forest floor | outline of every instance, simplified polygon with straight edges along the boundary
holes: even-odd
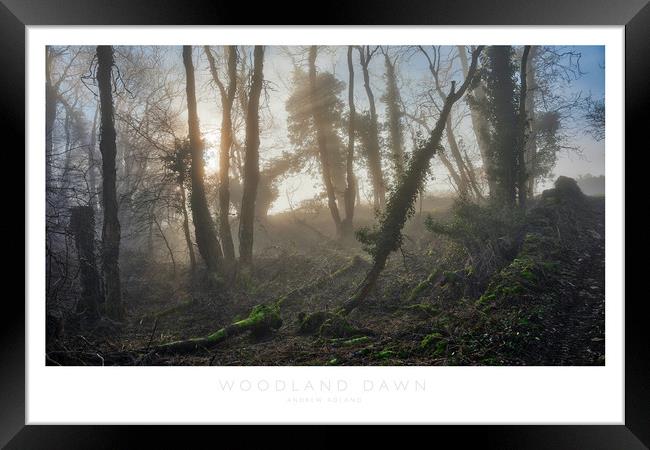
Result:
[[[316,311],[333,311],[354,292],[369,266],[369,259],[358,244],[332,241],[316,224],[293,218],[292,227],[273,215],[264,229],[274,240],[260,238],[262,250],[258,252],[252,272],[236,281],[213,287],[199,276],[192,281],[186,268],[173,275],[170,265],[133,260],[122,264],[124,295],[128,310],[127,320],[118,326],[105,320],[90,327],[79,321],[67,320],[59,337],[48,342],[47,364],[76,365],[428,365],[603,365],[605,361],[605,198],[584,197],[554,189],[541,196],[532,207],[514,257],[500,265],[477,290],[468,288],[469,271],[453,257],[453,243],[424,229],[421,217],[416,217],[406,226],[404,248],[391,257],[376,288],[363,304],[348,316],[342,329],[305,332],[305,318]],[[179,354],[157,351],[157,344],[205,336],[246,317],[255,305],[270,304],[291,293],[280,309],[281,327],[260,337],[245,332],[214,345]],[[449,215],[449,201],[433,215],[442,218]],[[429,283],[422,283],[435,269]],[[410,295],[419,284],[417,295]]]

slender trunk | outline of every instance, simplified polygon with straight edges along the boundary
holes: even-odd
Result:
[[[519,115],[519,130],[517,162],[517,169],[518,173],[517,182],[517,189],[519,204],[519,208],[525,209],[527,201],[528,192],[527,179],[527,173],[525,161],[526,153],[526,145],[529,135],[528,129],[530,123],[526,113],[527,97],[527,64],[531,46],[525,46],[523,52],[521,61],[520,78]]]
[[[60,181],[59,192],[60,196],[61,206],[65,208],[68,207],[70,178],[70,173],[72,158],[72,153],[71,124],[72,120],[70,110],[66,110],[64,125],[65,140],[64,151],[65,155],[64,159],[63,170]]]
[[[46,153],[46,189],[49,190],[51,186],[52,181],[53,149],[53,133],[57,110],[57,92],[51,81],[51,71],[52,57],[46,49],[46,94],[45,111],[46,121],[45,125]]]
[[[458,172],[459,192],[462,197],[469,198],[470,194],[478,199],[483,198],[475,176],[474,169],[468,161],[467,155],[462,154],[452,126],[451,115],[447,120],[445,132],[452,155],[458,168]]]
[[[461,188],[462,182],[459,174],[454,166],[443,151],[439,151],[437,154],[440,160],[448,171],[453,181],[454,186],[462,197],[461,191],[462,193]]]
[[[352,59],[353,46],[348,46],[347,59],[349,77],[348,90],[349,115],[348,126],[348,145],[346,159],[346,187],[344,195],[345,207],[345,217],[341,225],[343,237],[351,237],[353,229],[353,220],[355,203],[356,187],[356,182],[353,171],[354,147],[354,141],[356,114],[354,99],[354,71]]]
[[[484,47],[480,46],[473,52],[472,62],[465,80],[461,87],[455,92],[455,82],[452,82],[451,92],[447,96],[437,122],[427,142],[422,146],[414,151],[404,176],[389,199],[384,216],[382,219],[374,245],[373,253],[373,265],[354,295],[343,304],[342,313],[347,314],[357,307],[367,296],[373,288],[391,253],[399,248],[402,237],[401,231],[408,217],[413,211],[414,203],[423,183],[430,166],[430,161],[439,147],[448,116],[454,103],[460,99],[466,90],[475,74],[478,57]]]
[[[200,133],[196,101],[194,71],[192,59],[192,46],[183,46],[183,59],[186,75],[186,87],[188,111],[188,122],[191,153],[191,195],[190,200],[197,244],[199,251],[209,271],[214,275],[218,272],[222,256],[219,242],[215,233],[214,226],[207,204],[204,185],[204,173],[203,144]]]
[[[401,113],[399,105],[399,92],[395,70],[395,63],[392,62],[388,53],[385,53],[386,78],[387,80],[386,103],[388,115],[392,158],[396,176],[398,181],[403,176],[404,170],[404,159]]]
[[[81,300],[77,306],[77,312],[85,312],[91,319],[98,318],[98,306],[101,302],[100,295],[100,280],[96,265],[94,242],[95,242],[94,236],[95,227],[94,212],[92,208],[88,206],[79,206],[71,209],[70,229],[73,233],[78,256],[81,290]]]
[[[185,188],[182,184],[180,187],[181,197],[181,208],[183,219],[183,229],[190,260],[191,271],[194,272],[196,268],[196,259],[193,246],[189,225],[189,219],[187,209],[187,204]]]
[[[240,262],[245,266],[250,266],[252,259],[254,232],[255,205],[259,180],[259,101],[263,83],[263,68],[264,46],[255,46],[253,68],[250,93],[248,97],[246,120],[246,150],[244,166],[244,182],[240,217],[239,238]]]
[[[226,51],[228,63],[228,84],[226,88],[219,78],[216,64],[209,47],[205,45],[204,49],[209,61],[212,76],[220,91],[222,115],[220,142],[219,165],[219,230],[225,260],[230,263],[235,260],[235,253],[229,220],[230,200],[229,178],[230,172],[230,153],[233,142],[232,117],[232,108],[236,93],[237,77],[237,53],[235,45],[226,47]]]
[[[480,153],[487,182],[490,196],[496,191],[496,184],[494,179],[491,175],[491,161],[489,157],[489,124],[487,119],[479,106],[486,103],[486,93],[483,85],[480,82],[468,92],[467,98],[470,104],[470,114],[473,130]],[[458,46],[458,51],[463,69],[463,73],[467,76],[469,66],[464,46]]]
[[[529,123],[529,135],[526,144],[525,155],[526,163],[526,169],[528,176],[527,190],[530,199],[534,194],[536,181],[535,179],[536,167],[536,145],[535,104],[535,94],[537,87],[535,73],[535,58],[538,48],[537,46],[531,46],[528,57],[526,72],[527,93],[526,96],[526,112]]]
[[[102,255],[106,300],[106,313],[111,319],[121,320],[124,316],[121,292],[119,266],[120,226],[118,218],[118,206],[116,188],[116,135],[115,131],[111,79],[112,79],[113,51],[112,46],[97,46],[97,81],[99,90],[101,115],[100,142],[100,150],[102,157],[103,186],[102,191],[104,217],[102,235]]]
[[[456,164],[457,170],[457,178],[458,176],[457,185],[461,198],[467,199],[469,195],[469,181],[464,162],[457,143],[452,127],[451,116],[446,119],[445,131],[451,154]]]
[[[172,248],[171,247],[168,240],[165,235],[159,222],[154,214],[152,218],[157,228],[160,235],[164,242],[170,256],[170,257],[172,264],[174,277],[176,277],[176,264],[175,259]]]
[[[370,115],[370,124],[368,144],[368,163],[370,170],[370,175],[373,186],[374,198],[374,207],[382,209],[385,203],[385,193],[386,191],[382,172],[382,168],[378,137],[378,122],[374,96],[370,84],[368,66],[370,62],[371,54],[368,46],[358,47],[364,82],[364,87],[368,98]]]
[[[90,138],[87,153],[88,151],[88,173],[89,195],[89,200],[88,204],[92,206],[93,210],[97,211],[97,184],[96,163],[95,159],[96,137],[97,120],[98,118],[99,108],[96,108],[94,114]]]
[[[326,134],[323,128],[323,119],[319,108],[318,101],[316,66],[315,64],[317,52],[317,46],[311,46],[309,53],[309,70],[310,98],[313,119],[316,132],[322,175],[328,199],[328,206],[335,225],[337,237],[342,235],[342,225],[337,203],[335,190],[332,179],[330,167],[330,156],[328,152]]]

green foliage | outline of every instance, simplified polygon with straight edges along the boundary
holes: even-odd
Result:
[[[437,345],[440,341],[444,339],[442,334],[438,332],[434,332],[429,334],[422,339],[420,343],[420,348],[424,350],[424,349],[428,349],[432,347],[433,345]]]
[[[376,260],[399,249],[403,242],[402,230],[405,224],[415,214],[415,202],[430,170],[430,160],[424,149],[421,148],[415,151],[419,153],[419,158],[412,157],[407,171],[400,181],[389,193],[387,205],[384,210],[378,213],[378,224],[372,228],[362,227],[355,232],[357,240],[363,244],[363,249],[371,255]]]
[[[316,107],[323,122],[321,126],[326,140],[329,163],[335,187],[342,191],[345,187],[345,159],[346,149],[341,138],[345,133],[346,124],[343,119],[343,103],[339,97],[346,85],[329,72],[318,72],[316,80],[316,100],[315,105],[312,101],[308,74],[303,71],[295,70],[293,77],[292,86],[293,90],[285,106],[288,113],[287,121],[289,142],[295,148],[293,166],[293,170],[300,170],[306,167],[312,173],[318,166],[312,162],[317,159],[319,154],[313,115]]]
[[[506,210],[493,204],[484,206],[463,201],[457,201],[452,208],[451,220],[444,222],[438,221],[429,216],[425,220],[425,225],[431,232],[443,235],[462,245],[473,260],[478,260],[488,247],[506,258],[516,250],[516,242],[524,223],[524,214],[517,210]]]
[[[378,360],[379,359],[388,359],[392,357],[396,356],[396,352],[392,350],[385,350],[378,352],[376,356]]]
[[[165,169],[172,173],[177,184],[182,185],[189,184],[191,165],[191,148],[189,138],[180,139],[176,138],[174,142],[174,147],[173,151],[161,157]]]

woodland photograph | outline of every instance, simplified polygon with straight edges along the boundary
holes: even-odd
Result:
[[[605,364],[605,46],[486,45],[423,45],[273,46],[48,46],[45,50],[45,131],[45,187],[45,297],[46,366],[601,366]]]

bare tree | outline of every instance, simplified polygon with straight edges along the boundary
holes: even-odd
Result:
[[[259,180],[259,104],[263,83],[263,68],[264,46],[255,46],[254,53],[253,69],[250,92],[248,98],[246,121],[246,149],[243,173],[243,180],[244,184],[240,217],[239,238],[240,262],[245,266],[252,264],[252,257],[254,233],[255,205]]]
[[[387,107],[390,139],[390,147],[396,178],[398,181],[404,173],[404,153],[403,146],[402,125],[401,121],[402,117],[402,113],[400,107],[400,95],[397,80],[396,67],[398,56],[391,58],[390,53],[382,48],[385,60],[386,78],[386,92],[383,99]]]
[[[518,173],[517,188],[518,199],[520,208],[525,209],[529,190],[527,184],[527,178],[528,176],[525,163],[526,157],[526,148],[527,142],[530,137],[530,126],[531,122],[527,115],[527,96],[528,92],[527,81],[528,69],[527,65],[531,46],[525,46],[521,60],[520,73],[519,114],[518,120],[519,122],[519,130],[517,154],[517,169]]]
[[[222,115],[220,141],[219,166],[219,228],[224,257],[227,262],[233,262],[235,258],[235,253],[229,220],[230,200],[230,188],[229,184],[230,176],[230,154],[233,141],[232,109],[236,93],[237,81],[237,50],[235,46],[225,47],[228,72],[228,86],[224,85],[220,79],[215,60],[208,45],[204,49],[209,62],[212,77],[219,90],[221,99]]]
[[[352,57],[353,47],[348,45],[347,54],[347,61],[349,77],[348,86],[349,120],[348,118],[348,145],[346,159],[346,188],[344,193],[345,209],[345,217],[341,224],[342,236],[347,237],[352,236],[356,188],[356,181],[353,170],[356,111],[354,101],[354,70]]]
[[[538,50],[538,46],[529,46],[530,48],[527,60],[527,64],[525,72],[526,80],[526,87],[525,112],[528,122],[529,130],[529,134],[525,144],[525,162],[526,172],[528,176],[527,185],[528,196],[533,197],[535,186],[536,144],[536,136],[537,130],[535,108],[535,96],[537,88],[535,69],[535,57]]]
[[[198,249],[210,272],[214,274],[218,272],[222,256],[219,242],[215,233],[214,226],[208,207],[205,193],[204,178],[203,144],[200,132],[196,101],[194,70],[192,59],[192,46],[183,46],[183,59],[186,75],[186,87],[188,114],[189,137],[191,150],[191,196],[190,201]]]
[[[472,123],[472,127],[480,153],[484,171],[486,175],[490,173],[491,169],[491,161],[489,157],[489,136],[490,130],[488,120],[484,112],[478,105],[482,105],[486,103],[486,97],[485,88],[483,83],[480,79],[475,85],[470,87],[465,98],[470,107],[470,114]],[[467,77],[469,66],[467,56],[467,47],[458,45],[457,49],[465,77]],[[491,177],[486,176],[488,184],[489,194],[493,193],[496,188],[494,181]]]
[[[367,150],[371,181],[373,186],[374,200],[374,206],[377,208],[383,208],[385,201],[386,188],[383,176],[379,142],[378,120],[374,96],[370,83],[369,66],[372,57],[379,47],[377,47],[371,51],[370,46],[359,46],[358,49],[364,82],[364,87],[368,98],[370,118],[370,125]]]
[[[102,237],[102,255],[106,301],[106,314],[111,318],[119,320],[124,317],[124,311],[121,293],[119,265],[120,235],[120,224],[118,218],[118,206],[116,190],[116,136],[113,113],[112,84],[113,50],[112,46],[97,46],[97,81],[99,90],[101,115],[100,148],[102,159],[103,188],[102,190],[104,215]]]
[[[455,182],[459,195],[463,198],[467,199],[473,196],[479,199],[483,197],[474,171],[462,153],[455,135],[451,113],[447,118],[445,126],[445,134],[447,138],[448,147],[456,167],[442,154],[441,160],[448,169]],[[437,94],[444,103],[446,100],[446,96],[441,79],[441,72],[449,73],[454,60],[453,58],[448,61],[448,67],[441,69],[441,52],[439,47],[432,47],[433,57],[421,46],[417,46],[428,62],[429,70],[433,77]],[[436,102],[431,98],[432,104]]]

